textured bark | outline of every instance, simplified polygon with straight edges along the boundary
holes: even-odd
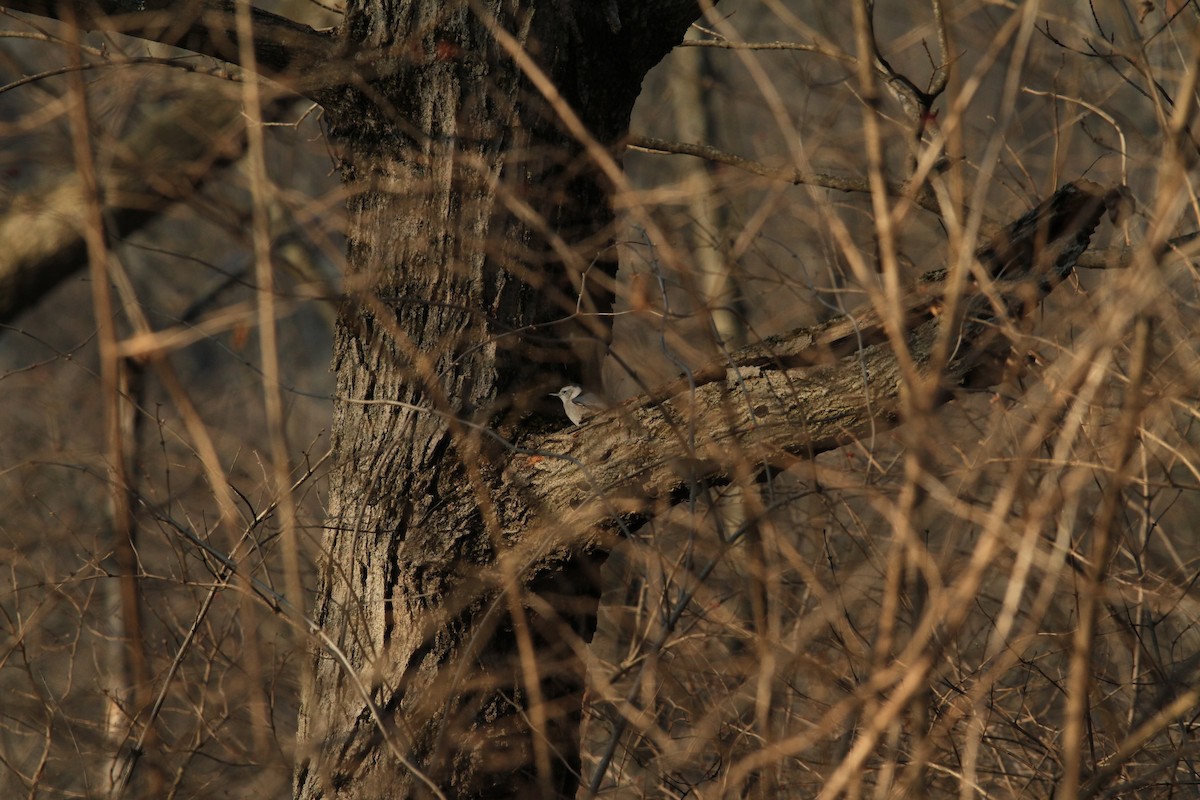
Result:
[[[346,147],[343,172],[355,193],[350,203],[349,253],[358,302],[344,311],[335,348],[338,394],[333,433],[338,462],[331,481],[329,523],[315,616],[368,684],[373,708],[339,666],[319,651],[303,706],[297,796],[398,797],[428,793],[424,779],[454,797],[573,796],[579,772],[578,736],[584,673],[576,646],[590,638],[598,595],[594,570],[601,553],[576,549],[540,575],[522,572],[509,553],[533,515],[520,495],[499,493],[507,454],[469,422],[511,431],[529,391],[581,374],[579,341],[606,339],[607,323],[570,317],[576,308],[608,310],[611,285],[593,276],[613,273],[611,215],[596,165],[494,37],[488,25],[501,24],[538,63],[599,142],[613,149],[625,131],[644,73],[678,42],[698,11],[694,3],[619,3],[617,27],[601,3],[419,2],[349,4],[344,53],[378,52],[370,85],[322,96],[332,136]]]
[[[319,93],[351,190],[349,244],[354,302],[343,311],[335,355],[338,389],[333,435],[337,464],[332,476],[316,620],[352,667],[317,649],[302,708],[295,792],[302,797],[402,797],[439,792],[456,797],[572,796],[579,778],[578,729],[584,675],[577,648],[590,638],[598,595],[594,572],[617,521],[637,520],[651,502],[697,480],[720,480],[734,449],[740,458],[781,466],[897,419],[904,380],[891,343],[866,316],[764,342],[693,376],[693,389],[675,387],[580,430],[538,434],[524,404],[530,396],[582,373],[577,340],[606,338],[604,319],[576,319],[574,308],[606,310],[612,299],[603,281],[581,280],[583,267],[612,275],[610,214],[596,167],[482,21],[497,19],[545,71],[601,143],[613,148],[624,133],[644,73],[679,40],[698,10],[693,2],[372,0],[349,4],[339,59]],[[1009,348],[995,321],[1024,313],[1071,268],[1101,216],[1106,196],[1093,188],[1066,187],[978,255],[994,279],[1024,283],[966,303],[963,316],[945,320],[933,285],[912,299],[908,345],[916,364],[950,386],[969,380]],[[964,342],[949,364],[933,363],[938,337],[949,323]],[[336,89],[352,64],[359,77]]]
[[[906,379],[879,317],[870,312],[775,336],[735,352],[728,359],[693,372],[690,384],[682,381],[646,397],[641,396],[579,428],[527,435],[511,447],[504,472],[489,489],[500,507],[525,509],[528,525],[505,535],[527,577],[550,574],[581,552],[602,551],[621,524],[636,524],[652,507],[674,494],[686,498],[689,481],[721,483],[736,462],[785,468],[899,422]],[[1012,347],[1001,326],[1025,315],[1067,276],[1087,246],[1113,195],[1094,184],[1069,184],[1012,223],[976,255],[992,280],[991,297],[973,290],[963,298],[961,314],[951,321],[943,314],[942,271],[931,272],[906,302],[907,346],[917,368],[937,371],[934,378],[946,390],[966,384],[991,384],[998,379]],[[948,364],[930,363],[945,325],[953,325],[961,344]],[[463,586],[456,600],[465,605],[488,593],[485,587]]]
[[[618,410],[590,421],[585,427],[525,438],[505,473],[505,489],[541,511],[520,542],[531,572],[539,572],[576,549],[602,546],[606,535],[623,518],[636,518],[659,499],[686,488],[689,481],[721,482],[735,463],[753,463],[780,469],[882,430],[901,420],[906,379],[880,317],[869,312],[762,340],[648,397],[637,397]],[[942,270],[929,273],[905,303],[907,347],[915,365],[941,385],[940,400],[950,399],[953,387],[994,384],[999,378],[1012,346],[1002,326],[1025,316],[1070,273],[1106,211],[1121,193],[1083,182],[1066,186],[1009,225],[975,256],[993,282],[990,297],[972,288],[962,299],[961,312],[951,321],[943,315]],[[946,325],[952,325],[960,344],[947,364],[931,362]]]
[[[567,796],[574,792],[581,667],[571,648],[589,638],[596,597],[591,573],[619,522],[637,519],[653,502],[697,480],[720,480],[733,450],[741,458],[783,466],[898,419],[905,382],[891,343],[870,315],[762,342],[695,376],[693,390],[670,389],[580,429],[540,436],[504,424],[495,399],[511,391],[510,377],[538,385],[538,356],[555,353],[553,338],[541,336],[536,347],[512,333],[520,325],[544,325],[558,312],[556,293],[525,283],[494,259],[497,231],[526,254],[544,252],[534,233],[509,219],[498,228],[497,199],[451,171],[431,185],[445,188],[405,200],[402,187],[431,184],[429,172],[444,162],[429,142],[418,159],[390,163],[374,180],[400,189],[362,197],[353,249],[382,302],[347,319],[339,343],[338,447],[345,459],[334,486],[318,622],[349,652],[383,713],[382,725],[333,661],[317,655],[315,685],[307,700],[301,731],[314,748],[297,772],[297,792],[304,797],[419,793],[416,770],[450,796]],[[910,351],[918,368],[937,371],[945,387],[962,383],[1002,360],[1010,346],[995,323],[1025,314],[1072,269],[1105,209],[1106,195],[1098,186],[1068,186],[1015,222],[977,256],[996,285],[960,304],[963,313],[948,322],[936,282],[915,293],[907,310]],[[949,364],[931,364],[942,325],[953,324],[964,343]],[[501,181],[530,174],[530,163],[509,164],[499,155],[487,161]],[[457,421],[470,418],[518,434],[515,446]],[[554,745],[550,777],[536,769],[538,736]],[[545,713],[538,718],[527,677],[535,665]],[[534,666],[516,657],[523,627],[537,656]],[[543,163],[537,170],[540,185],[555,185],[556,169]],[[387,748],[397,748],[415,768],[407,771]],[[565,268],[547,257],[542,273]],[[522,130],[537,131],[536,119],[522,119]],[[548,218],[576,219],[553,207]],[[389,228],[385,214],[407,220]]]

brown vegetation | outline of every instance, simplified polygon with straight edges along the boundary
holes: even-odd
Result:
[[[1178,797],[1195,793],[1200,623],[1195,230],[1197,9],[1194,3],[850,3],[838,8],[763,0],[430,1],[271,5],[271,12],[217,0],[106,2],[9,4],[0,97],[0,565],[0,795],[37,797]],[[568,382],[606,390],[614,409],[575,428],[549,394]]]

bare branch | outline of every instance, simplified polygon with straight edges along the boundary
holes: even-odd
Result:
[[[73,20],[86,29],[110,31],[181,48],[241,66],[235,22],[235,4],[229,0],[194,0],[184,3],[156,0],[134,3],[117,0],[75,0],[68,2],[53,0],[15,0],[4,3],[7,9],[65,21]],[[257,8],[251,8],[256,65],[265,76],[279,80],[306,93],[339,81],[328,69],[335,41],[331,34]]]
[[[781,41],[767,42],[738,42],[722,39],[686,39],[678,46],[685,47],[703,47],[725,49],[760,51],[790,51],[811,52],[838,60],[851,62],[855,60],[852,55],[842,51],[820,45]]]
[[[721,150],[712,146],[669,141],[653,137],[634,135],[626,140],[626,147],[649,152],[688,155],[737,168],[753,174],[798,185],[810,185],[845,192],[870,193],[870,185],[865,179],[842,176],[819,172],[805,172],[799,169],[774,167]],[[926,185],[912,198],[914,203],[927,211],[938,213],[938,206],[934,194]],[[909,184],[887,183],[888,192],[894,196],[906,196],[911,194]]]
[[[147,119],[115,147],[119,154],[111,170],[98,176],[105,205],[105,216],[117,236],[128,235],[158,216],[170,204],[185,198],[201,183],[212,175],[214,167],[239,156],[244,145],[239,103],[211,92],[202,92],[171,104],[167,109]],[[17,198],[0,219],[0,238],[6,245],[0,252],[0,322],[11,320],[84,265],[83,224],[83,186],[78,174],[72,173],[51,189]]]
[[[695,372],[688,383],[670,386],[615,415],[598,416],[583,429],[559,432],[533,444],[535,453],[560,455],[515,459],[508,478],[535,507],[553,511],[556,536],[565,530],[596,533],[612,524],[615,502],[622,513],[639,513],[646,501],[670,495],[693,480],[718,480],[728,466],[725,455],[736,439],[738,450],[757,463],[782,468],[869,434],[871,428],[898,422],[902,412],[903,374],[879,316],[869,312],[854,319],[838,319],[817,328],[797,330],[736,351],[729,360]],[[938,284],[930,281],[911,294],[905,311],[910,353],[920,369],[928,366],[942,325],[957,324],[962,345],[939,379],[944,387],[993,378],[1011,348],[997,323],[1029,312],[1031,290],[1040,300],[1070,273],[1106,210],[1106,192],[1096,184],[1069,184],[1014,222],[975,255],[989,276],[1003,283],[1000,296],[976,294],[959,303],[967,308],[959,322],[945,320]],[[686,438],[678,435],[682,427],[694,432]],[[942,273],[930,273],[927,280],[938,281]],[[568,520],[557,512],[573,508]]]

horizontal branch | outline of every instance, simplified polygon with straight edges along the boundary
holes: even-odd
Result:
[[[1133,262],[1136,250],[1129,245],[1099,252],[1089,252],[1080,257],[1077,268],[1100,270],[1128,268]],[[1200,232],[1192,232],[1171,238],[1167,241],[1161,264],[1165,267],[1182,260],[1194,258],[1196,253],[1200,248]]]
[[[821,172],[808,172],[792,167],[774,167],[724,151],[708,145],[685,143],[638,135],[632,135],[625,140],[626,147],[647,152],[687,155],[730,166],[757,175],[798,185],[808,185],[851,193],[870,193],[871,189],[867,179],[835,175]],[[937,214],[939,210],[936,198],[928,186],[923,186],[912,200],[917,206]],[[911,191],[909,184],[888,182],[886,186],[888,193],[898,197],[908,195]]]
[[[853,319],[839,319],[815,328],[802,329],[738,350],[728,360],[695,372],[689,381],[591,420],[584,426],[553,433],[523,445],[539,455],[514,458],[505,477],[513,491],[545,517],[549,536],[575,535],[593,543],[615,524],[614,516],[643,514],[655,499],[670,496],[693,481],[718,481],[732,472],[731,453],[751,463],[782,468],[889,427],[901,419],[905,378],[878,315],[869,311]],[[1042,299],[1068,275],[1087,246],[1112,194],[1092,183],[1070,184],[1008,226],[975,256],[993,281],[987,293],[975,289],[958,304],[965,311],[955,322],[945,319],[939,283],[928,283],[912,293],[905,307],[910,355],[918,369],[928,370],[944,325],[955,324],[962,345],[936,378],[941,388],[996,381],[1012,344],[1000,332],[1002,322],[1031,312],[1030,296]],[[544,541],[527,543],[534,553],[526,563],[545,563],[566,551],[566,541],[547,551]]]
[[[244,124],[239,101],[205,91],[192,93],[142,121],[122,140],[105,145],[114,153],[111,167],[98,177],[107,221],[116,236],[126,236],[154,219],[173,204],[190,196],[219,166],[240,156],[244,147]],[[66,278],[86,265],[83,231],[86,202],[84,184],[79,175],[71,172],[53,187],[15,198],[0,218],[0,309],[0,324],[9,321],[32,306]]]
[[[853,55],[844,51],[820,45],[785,41],[761,42],[738,42],[725,39],[709,38],[711,39],[687,39],[679,44],[685,47],[705,47],[719,49],[758,51],[776,51],[809,52],[827,56],[834,59],[853,63],[856,59]]]
[[[235,18],[235,3],[230,0],[191,0],[187,2],[158,0],[4,0],[6,9],[64,21],[74,21],[85,29],[110,31],[187,50],[241,66]],[[333,56],[335,41],[333,35],[275,14],[251,7],[255,56],[258,71],[265,76],[277,80],[306,95],[330,83],[321,79]]]

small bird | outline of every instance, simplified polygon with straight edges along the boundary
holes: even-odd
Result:
[[[579,385],[569,384],[560,389],[557,393],[551,393],[550,396],[559,398],[569,419],[578,427],[583,420],[596,414],[608,408],[607,404],[593,393],[585,392]]]

